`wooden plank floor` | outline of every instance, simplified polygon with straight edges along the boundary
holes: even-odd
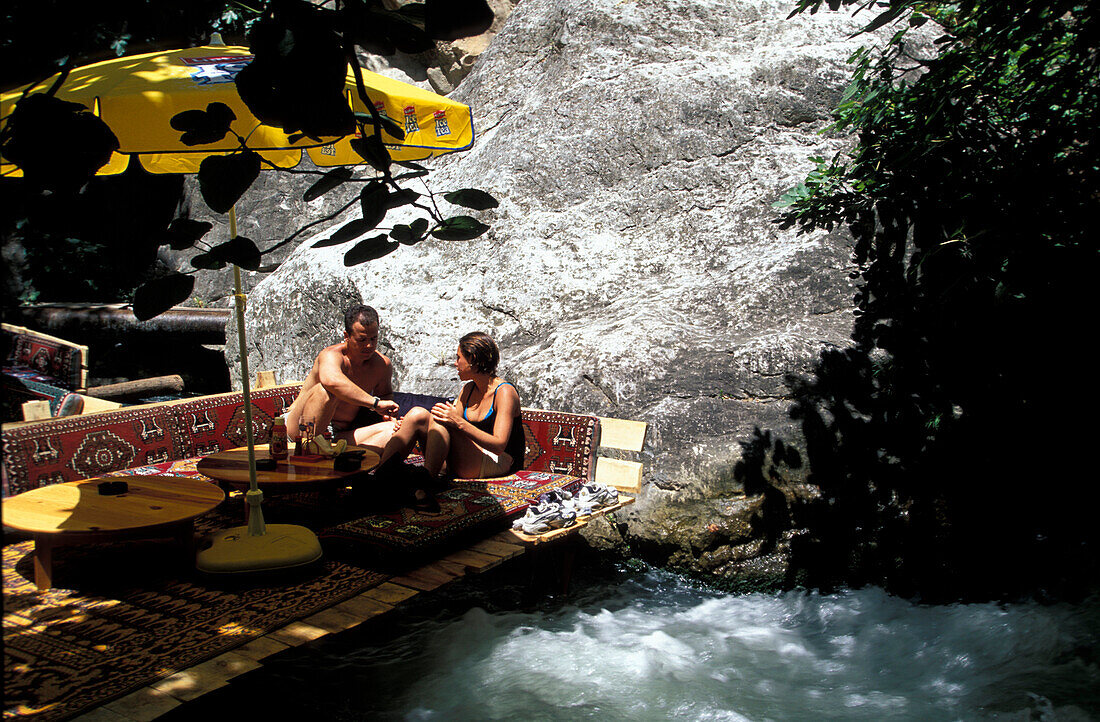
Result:
[[[594,519],[622,508],[634,502],[634,498],[621,494],[619,503],[580,520],[573,526],[534,536],[513,530],[504,531],[391,579],[348,600],[251,641],[219,656],[173,675],[75,718],[83,722],[143,722],[157,718],[178,706],[228,684],[232,678],[262,666],[262,660],[274,654],[357,626],[371,619],[388,613],[419,594],[437,589],[469,574],[480,574],[523,555],[529,548],[564,538],[578,532]]]

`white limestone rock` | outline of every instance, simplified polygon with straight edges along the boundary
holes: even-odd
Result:
[[[807,173],[811,155],[832,156],[851,140],[821,134],[850,74],[845,61],[854,49],[875,39],[848,36],[869,18],[826,12],[786,19],[792,3],[769,0],[523,0],[452,97],[472,105],[478,135],[472,150],[434,161],[430,185],[438,193],[466,187],[482,188],[500,199],[500,208],[479,215],[493,230],[471,243],[428,241],[361,266],[344,268],[342,247],[314,249],[309,245],[332,231],[316,233],[255,289],[247,312],[251,368],[275,370],[281,379],[303,378],[319,346],[340,338],[340,309],[359,300],[377,307],[401,390],[452,395],[458,387],[452,363],[457,338],[471,330],[486,330],[501,343],[503,375],[517,384],[525,405],[644,420],[652,424],[645,453],[647,488],[631,519],[644,518],[648,503],[690,494],[703,478],[726,477],[752,427],[777,428],[786,423],[784,374],[806,370],[824,346],[846,344],[852,320],[848,237],[841,233],[800,235],[773,225],[773,202]],[[415,217],[405,208],[389,212],[384,228]],[[468,213],[437,198],[445,213]]]

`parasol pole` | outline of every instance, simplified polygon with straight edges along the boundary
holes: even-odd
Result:
[[[196,567],[203,572],[225,574],[266,571],[301,566],[317,561],[323,554],[317,535],[304,526],[287,524],[266,525],[261,511],[262,493],[258,486],[254,442],[244,314],[246,297],[242,290],[240,268],[234,263],[235,299],[249,468],[249,489],[245,494],[246,510],[248,522],[246,527],[234,527],[206,536],[206,547],[196,554]],[[229,212],[231,238],[237,238],[235,205]]]
[[[235,299],[245,421],[249,470],[249,489],[245,494],[246,511],[248,522],[248,535],[253,536],[263,536],[266,532],[266,526],[261,509],[263,494],[258,487],[257,479],[250,393],[250,380],[247,357],[245,325],[245,314],[246,297],[242,290],[240,267],[234,264]],[[237,238],[235,206],[229,209],[230,240]]]

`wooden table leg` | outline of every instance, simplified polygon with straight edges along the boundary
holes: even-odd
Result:
[[[53,538],[49,535],[35,535],[34,561],[35,581],[38,590],[45,590],[52,588],[52,566]]]

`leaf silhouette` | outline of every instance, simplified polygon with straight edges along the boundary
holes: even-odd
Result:
[[[133,306],[133,312],[139,321],[151,319],[189,298],[194,286],[194,276],[179,274],[174,274],[146,282],[135,291]]]
[[[201,162],[198,175],[201,193],[204,200],[211,209],[219,213],[226,213],[231,209],[259,175],[261,164],[260,156],[251,150],[228,155],[208,157]]]
[[[357,244],[345,254],[344,265],[348,267],[379,258],[388,254],[397,249],[400,244],[388,242],[386,234],[380,234]]]
[[[490,227],[469,216],[456,216],[444,220],[431,231],[431,235],[439,240],[456,241],[471,240],[478,237],[488,231]]]
[[[498,207],[499,203],[493,196],[483,190],[469,188],[463,189],[444,194],[444,199],[453,204],[476,210],[486,210]]]
[[[316,182],[307,189],[303,195],[303,200],[307,202],[311,201],[340,186],[353,176],[353,171],[350,167],[342,166],[334,169],[326,173]]]

